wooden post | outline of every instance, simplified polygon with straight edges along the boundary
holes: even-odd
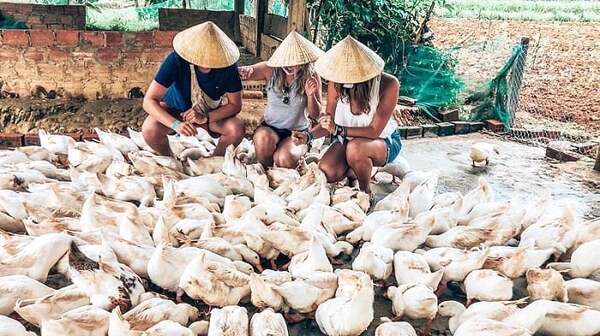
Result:
[[[239,43],[243,42],[242,41],[241,34],[240,19],[240,15],[244,15],[245,13],[245,0],[235,0],[234,3],[234,11],[235,15],[234,22],[235,20],[234,27],[234,33],[235,41]]]
[[[304,35],[305,35],[306,31],[306,0],[290,0],[288,7],[288,33],[292,31],[296,31]]]
[[[521,86],[525,69],[527,55],[528,53],[529,41],[529,37],[522,37],[520,43],[523,49],[523,53],[516,59],[511,71],[510,76],[508,80],[508,87],[507,108],[510,115],[510,129],[514,126],[518,104]]]
[[[268,0],[257,0],[256,5],[256,21],[257,25],[256,34],[256,56],[260,58],[261,52],[261,41],[262,35],[264,31],[265,21],[267,13],[268,4]]]
[[[244,13],[245,9],[245,0],[234,0],[234,10],[238,16],[239,15],[246,14]]]
[[[595,170],[600,171],[600,146],[598,149],[598,153],[594,168]]]

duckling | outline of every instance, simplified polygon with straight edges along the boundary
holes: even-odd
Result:
[[[130,152],[136,152],[140,150],[133,140],[122,135],[110,132],[105,132],[98,128],[93,128],[98,135],[100,142],[106,145],[114,148],[118,150],[123,154],[126,154]]]
[[[377,245],[390,248],[395,251],[401,250],[408,251],[413,251],[426,241],[430,232],[435,225],[435,217],[430,217],[428,218],[422,217],[406,223],[394,223],[382,226],[376,229],[371,239],[371,242]]]
[[[371,276],[375,280],[386,280],[392,274],[392,263],[394,259],[394,253],[391,249],[374,244],[370,242],[366,242],[361,248],[358,255],[354,260],[352,264],[352,269],[356,271],[361,271]]]
[[[137,147],[145,151],[147,151],[153,153],[154,151],[146,142],[141,131],[136,131],[129,127],[128,126],[127,131],[130,139],[134,142]]]
[[[15,303],[19,300],[36,299],[54,292],[53,289],[35,280],[23,275],[14,275],[8,276],[0,277],[0,315],[9,315],[14,311]]]
[[[88,305],[74,309],[63,314],[57,320],[44,320],[41,324],[41,333],[45,336],[78,336],[82,335],[93,336],[103,336],[107,334],[109,325],[110,313],[105,310],[95,306]]]
[[[231,262],[227,263],[219,262],[211,260],[206,256],[207,252],[203,251],[188,265],[182,274],[180,279],[179,286],[187,295],[194,299],[198,299],[211,306],[216,306],[221,307],[238,304],[241,300],[250,294],[249,277],[247,274],[252,273],[253,269],[250,265],[246,273],[240,272],[236,268]]]
[[[272,308],[267,308],[267,309],[259,313],[253,315],[250,321],[250,336],[288,336],[288,331],[285,319],[282,315],[274,312]]]
[[[273,289],[275,286],[280,285],[287,281],[285,281],[278,283],[273,280],[264,274],[251,273],[249,283],[251,291],[251,301],[253,305],[259,309],[270,308],[280,311],[284,309],[285,305],[284,300],[281,294]],[[291,275],[286,272],[290,278],[286,280],[291,282]]]
[[[520,246],[525,245],[532,245],[541,249],[554,248],[563,253],[567,251],[573,244],[577,235],[577,226],[575,214],[573,210],[569,205],[562,208],[562,215],[557,218],[540,221],[526,228],[521,234]]]
[[[436,189],[437,188],[439,172],[434,170],[427,179],[414,188],[409,195],[408,200],[410,208],[409,217],[414,218],[419,214],[428,210],[433,206],[433,202]]]
[[[291,275],[295,278],[317,271],[328,272],[333,272],[333,268],[322,245],[314,237],[311,241],[309,249],[304,252],[294,255],[291,259],[288,269]]]
[[[399,286],[407,284],[423,284],[434,290],[437,289],[440,282],[443,276],[444,270],[440,269],[432,273],[428,264],[424,257],[418,254],[406,251],[399,251],[394,255],[393,264],[396,281]]]
[[[0,315],[0,336],[36,336],[36,333],[27,331],[23,325],[17,321],[5,316]]]
[[[221,336],[230,335],[249,336],[248,327],[248,316],[246,308],[233,305],[222,308],[212,310],[209,325],[208,336]]]
[[[315,272],[304,277],[282,283],[283,284],[273,286],[273,290],[282,296],[286,306],[290,309],[299,313],[308,313],[313,312],[324,302],[334,296],[337,288],[338,277],[335,273],[327,272]]]
[[[553,269],[547,269],[533,268],[526,271],[527,286],[527,291],[531,299],[534,300],[544,299],[549,300],[558,300],[564,302],[568,302],[568,293],[565,281],[560,273]]]
[[[233,195],[229,195],[225,197],[224,205],[222,213],[226,220],[228,221],[241,218],[243,214],[252,208],[252,203],[247,196]]]
[[[466,276],[464,281],[465,291],[467,295],[467,306],[475,299],[482,301],[506,301],[511,299],[513,295],[513,283],[511,279],[493,270],[474,270]]]
[[[373,211],[390,210],[397,210],[402,209],[406,207],[410,209],[409,197],[410,191],[410,186],[404,183],[399,186],[391,193],[386,196],[374,205]]]
[[[34,299],[19,300],[14,307],[15,311],[24,319],[30,323],[39,327],[44,320],[55,320],[65,313],[80,307],[90,305],[90,299],[84,291],[80,289],[75,285],[71,285],[53,291],[45,296]]]
[[[568,296],[569,302],[585,305],[591,307],[596,310],[600,310],[600,282],[588,279],[578,278],[576,279],[572,279],[565,282],[566,287],[568,292]]]
[[[43,130],[39,130],[38,133],[40,140],[41,147],[47,150],[53,154],[68,154],[68,146],[74,144],[75,140],[71,137],[63,135],[55,135],[49,134]]]
[[[568,303],[542,300],[537,302],[542,302],[547,308],[547,314],[541,327],[539,332],[545,335],[559,336],[592,336],[600,333],[600,312],[587,307]]]
[[[478,204],[484,202],[494,202],[494,194],[492,188],[484,177],[480,177],[478,187],[472,190],[466,194],[463,198],[463,205],[459,214],[459,217],[465,216]]]
[[[402,285],[399,287],[392,286],[387,289],[386,295],[392,302],[392,313],[398,318],[405,316],[411,319],[426,319],[427,323],[425,324],[423,334],[429,334],[432,321],[436,317],[438,308],[438,300],[432,289],[425,285],[419,284],[412,284],[410,285]]]
[[[366,273],[354,271],[344,270],[347,272],[353,272],[357,278],[353,285],[353,291],[348,293],[348,295],[336,295],[336,297],[328,300],[319,305],[316,311],[315,318],[321,331],[327,335],[338,336],[349,335],[358,335],[365,331],[373,320],[374,314],[373,306],[374,300],[374,294],[373,283],[370,277]]]
[[[544,264],[556,251],[553,249],[535,249],[529,246],[514,247],[504,246],[492,246],[485,262],[483,268],[495,270],[503,274],[512,279],[518,278],[524,275],[527,270],[533,268],[537,268]]]
[[[462,282],[468,274],[475,270],[482,268],[489,253],[489,248],[465,250],[453,248],[434,248],[426,251],[418,251],[416,252],[421,253],[431,268],[434,272],[443,268],[444,273],[443,278],[443,282],[453,281]]]
[[[394,223],[405,223],[408,219],[408,212],[409,210],[408,203],[405,203],[405,207],[401,209],[375,211],[368,214],[365,219],[362,225],[358,227],[346,235],[346,240],[351,243],[355,244],[361,241],[370,241],[376,229],[382,226]]]
[[[101,260],[97,262],[89,258],[79,250],[79,248],[73,243],[69,252],[68,257],[69,268],[67,273],[70,279],[90,297],[90,302],[94,305],[109,310],[111,310],[118,306],[126,311],[139,303],[140,296],[145,290],[141,279],[130,268],[115,261]]]
[[[500,154],[500,153],[496,145],[489,143],[477,142],[472,145],[470,149],[469,156],[472,161],[473,167],[476,167],[482,163],[485,163],[484,166],[489,164],[489,159],[495,154]]]
[[[18,252],[11,256],[4,258],[0,261],[0,276],[15,275],[25,275],[35,280],[42,282],[46,281],[49,271],[68,250],[72,240],[70,236],[60,233],[51,233],[33,239],[25,245]]]
[[[524,328],[484,318],[473,318],[460,325],[454,334],[456,336],[532,336],[532,333],[528,330]]]
[[[175,322],[183,326],[187,325],[189,321],[195,321],[198,317],[198,309],[186,303],[182,303],[176,304],[172,301],[159,298],[152,298],[142,302],[123,315],[123,318],[129,323],[131,330],[144,331],[152,327],[161,321],[168,320]]]
[[[600,259],[596,257],[600,247],[600,239],[598,239],[582,244],[579,248],[573,252],[570,262],[560,262],[548,264],[548,267],[561,271],[564,270],[568,270],[569,275],[574,278],[583,278],[588,277],[600,270]]]

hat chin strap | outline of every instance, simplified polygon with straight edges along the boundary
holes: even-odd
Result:
[[[289,76],[294,75],[294,73],[287,70],[286,67],[282,67],[283,72],[287,75]]]

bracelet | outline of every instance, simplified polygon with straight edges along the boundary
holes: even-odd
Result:
[[[170,128],[174,130],[178,130],[177,129],[182,122],[180,120],[176,119],[171,123]]]

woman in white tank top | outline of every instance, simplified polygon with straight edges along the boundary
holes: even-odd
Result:
[[[321,136],[333,135],[332,144],[322,158],[319,166],[330,182],[340,181],[347,176],[357,178],[361,190],[369,193],[372,166],[382,166],[396,158],[401,148],[400,137],[393,115],[399,93],[399,82],[394,76],[383,72],[384,62],[376,53],[354,39],[348,36],[323,55],[315,64],[316,71],[324,78],[329,80],[326,114],[319,119],[319,125],[304,135],[295,135],[295,142],[302,143]]]
[[[239,68],[240,75],[243,80],[266,80],[267,104],[262,125],[256,129],[253,138],[258,161],[265,167],[275,165],[286,168],[296,168],[299,160],[306,152],[307,146],[294,144],[291,138],[292,132],[306,130],[309,126],[308,115],[316,120],[320,112],[321,106],[321,82],[319,77],[315,72],[312,64],[323,52],[316,46],[296,32],[292,32],[286,38],[267,62],[263,62],[250,66]]]

